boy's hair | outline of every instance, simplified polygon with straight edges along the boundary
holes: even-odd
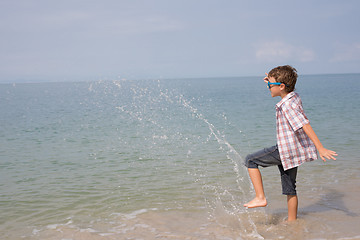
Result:
[[[268,74],[269,77],[273,77],[274,78],[276,82],[284,83],[286,87],[285,88],[286,92],[290,93],[290,92],[294,91],[298,75],[297,74],[297,70],[294,68],[288,65],[284,65],[286,66],[279,66],[271,70]]]

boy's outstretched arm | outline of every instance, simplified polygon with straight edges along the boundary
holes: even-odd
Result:
[[[337,153],[331,150],[329,150],[323,147],[323,146],[315,133],[310,124],[307,124],[303,126],[303,129],[308,136],[313,142],[318,151],[320,156],[323,161],[327,161],[326,160],[325,158],[330,159],[336,160],[337,159],[333,156],[337,156]]]

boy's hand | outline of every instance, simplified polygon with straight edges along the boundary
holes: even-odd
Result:
[[[319,154],[321,158],[325,163],[327,158],[328,159],[330,160],[331,159],[335,160],[337,159],[333,156],[335,156],[339,155],[335,152],[334,151],[323,148],[321,149],[319,149]]]
[[[269,73],[265,73],[266,75],[267,76],[263,79],[266,84],[269,80],[268,75],[268,74]]]

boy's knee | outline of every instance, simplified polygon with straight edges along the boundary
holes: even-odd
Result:
[[[258,165],[252,161],[252,158],[250,153],[249,155],[247,155],[245,159],[244,164],[247,168],[258,168]]]

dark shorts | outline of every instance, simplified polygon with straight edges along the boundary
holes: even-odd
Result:
[[[277,165],[280,171],[282,187],[282,191],[284,195],[296,195],[296,183],[297,167],[284,171],[281,161],[277,145],[269,148],[265,148],[257,152],[248,155],[245,160],[245,166],[249,168],[258,168],[258,166],[267,167]]]

